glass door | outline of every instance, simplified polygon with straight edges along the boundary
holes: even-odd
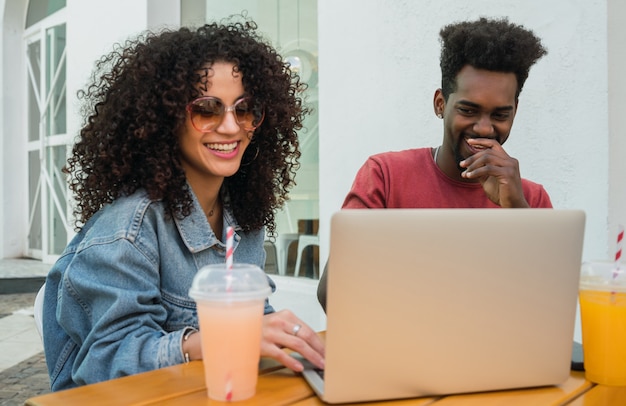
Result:
[[[68,221],[68,191],[65,177],[61,171],[66,159],[67,147],[71,142],[66,130],[66,25],[62,20],[62,13],[58,12],[28,28],[25,40],[27,77],[27,115],[26,132],[28,140],[27,144],[29,207],[29,232],[27,240],[27,252],[29,256],[48,262],[54,262],[66,245],[72,228]]]

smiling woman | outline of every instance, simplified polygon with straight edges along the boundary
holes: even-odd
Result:
[[[186,28],[149,33],[124,44],[99,60],[90,85],[80,94],[85,102],[86,122],[64,170],[70,175],[70,189],[75,193],[78,232],[50,272],[46,283],[43,320],[43,336],[51,383],[54,391],[202,358],[196,305],[188,293],[194,276],[202,266],[224,262],[227,249],[225,229],[234,230],[231,248],[233,262],[265,266],[265,234],[275,234],[275,212],[282,207],[293,182],[300,155],[297,133],[308,110],[301,102],[303,84],[282,58],[257,32],[256,22],[237,15],[221,23],[206,24],[194,30]],[[274,358],[293,370],[302,370],[302,363],[287,355],[283,348],[295,348],[313,364],[323,366],[324,344],[311,328],[289,309],[276,312],[266,300],[261,355]],[[302,326],[297,337],[292,334],[294,324]]]
[[[263,107],[250,96],[246,96],[241,74],[233,63],[216,62],[203,68],[201,89],[202,95],[187,105],[187,117],[179,135],[181,154],[181,164],[189,184],[198,198],[203,210],[207,215],[212,229],[218,236],[223,234],[222,212],[223,202],[220,198],[219,191],[225,178],[235,175],[239,169],[245,152],[253,140],[255,130],[262,124],[264,113]]]

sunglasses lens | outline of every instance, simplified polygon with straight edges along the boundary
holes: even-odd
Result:
[[[235,104],[234,109],[235,114],[237,121],[242,128],[246,130],[253,130],[258,127],[261,123],[264,117],[263,111],[259,106],[255,106],[249,98],[245,98],[240,100]]]
[[[213,98],[201,98],[203,99],[198,99],[191,103],[189,108],[193,125],[200,131],[209,131],[219,124],[223,115],[224,109],[224,105],[220,100]]]

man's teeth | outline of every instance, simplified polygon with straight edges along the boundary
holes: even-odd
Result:
[[[232,143],[226,144],[220,143],[216,143],[206,144],[209,149],[221,151],[231,151],[235,149],[238,143],[234,142]]]

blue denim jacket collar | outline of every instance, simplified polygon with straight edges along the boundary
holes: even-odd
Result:
[[[197,199],[193,200],[193,211],[189,216],[182,218],[175,218],[174,220],[183,241],[191,253],[196,253],[217,245],[222,249],[225,249],[225,244],[221,241],[225,241],[224,236],[217,237],[211,228],[205,215]],[[235,250],[241,238],[239,234],[243,229],[237,223],[230,207],[230,200],[227,195],[222,194],[222,198],[224,203],[223,213],[224,225],[224,231],[228,225],[234,228],[235,233],[233,245]],[[211,230],[207,238],[206,229]]]

